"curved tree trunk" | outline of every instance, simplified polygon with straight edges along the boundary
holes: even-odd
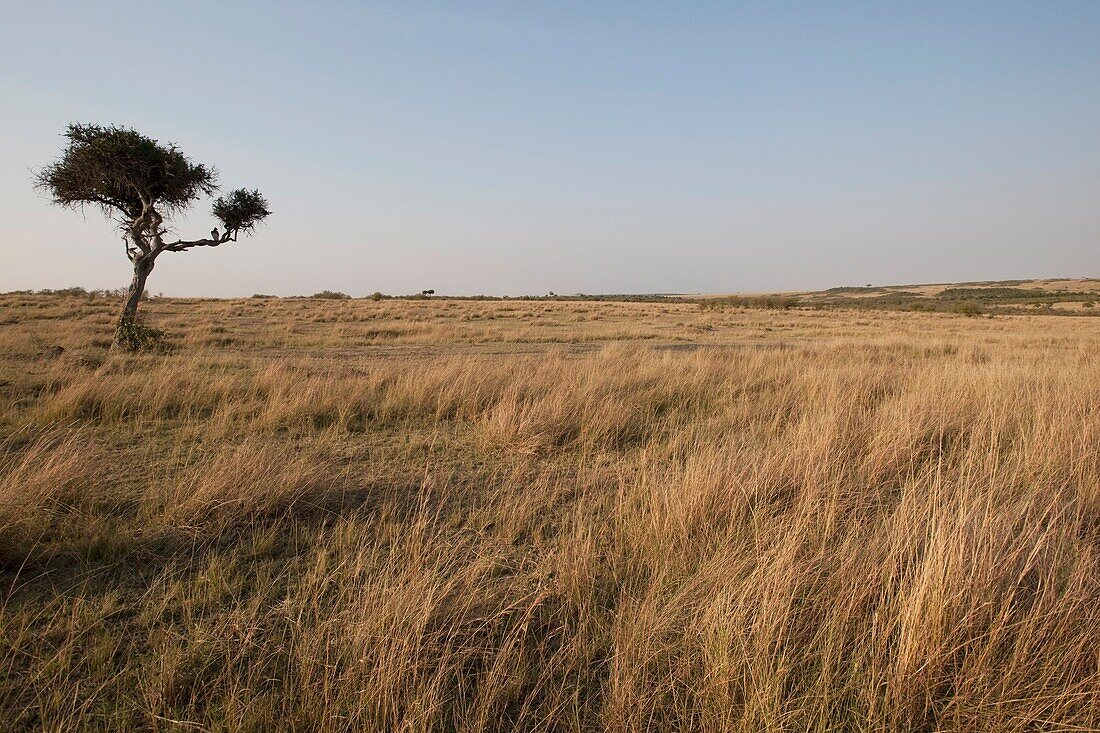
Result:
[[[113,339],[112,348],[119,348],[122,344],[126,325],[133,322],[136,318],[138,305],[145,289],[145,285],[148,275],[152,271],[154,262],[151,258],[140,257],[134,261],[134,274],[121,310]]]

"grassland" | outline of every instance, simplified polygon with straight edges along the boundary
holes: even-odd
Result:
[[[207,731],[1079,731],[1100,729],[1100,320],[1041,314],[969,318],[954,314],[849,308],[766,310],[681,303],[408,300],[153,300],[142,307],[175,348],[164,354],[107,354],[116,303],[110,299],[16,294],[0,296],[0,729]]]

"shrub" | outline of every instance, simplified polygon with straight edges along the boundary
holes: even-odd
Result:
[[[325,290],[314,294],[311,297],[315,299],[332,299],[336,300],[351,299],[349,295],[341,292],[328,290]]]
[[[704,310],[719,310],[730,307],[751,308],[769,310],[787,310],[802,305],[802,301],[798,297],[770,295],[766,296],[731,296],[704,300],[699,303]]]
[[[77,286],[51,291],[53,294],[74,297],[88,297],[89,293],[85,288]]]
[[[982,314],[985,311],[979,302],[972,300],[966,300],[953,303],[949,310],[951,312],[960,314],[969,317],[974,317]]]
[[[166,346],[165,339],[166,335],[164,331],[148,325],[141,319],[136,317],[132,318],[127,317],[122,319],[117,326],[116,339],[118,346],[126,350],[134,351],[145,350],[156,350]]]

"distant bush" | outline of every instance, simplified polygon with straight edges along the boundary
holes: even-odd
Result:
[[[1043,307],[1061,302],[1071,302],[1092,299],[1093,293],[1077,291],[1054,291],[1037,288],[1014,288],[1008,287],[970,288],[956,287],[946,289],[937,296],[940,300],[948,301],[959,300],[977,300],[987,304],[1028,305]]]
[[[42,291],[58,295],[76,297],[87,297],[90,295],[89,291],[82,287],[77,286],[50,291]]]
[[[974,317],[982,314],[984,310],[982,306],[978,301],[970,300],[954,302],[948,311],[970,317]]]
[[[126,293],[126,288],[111,289],[97,289],[89,290],[79,286],[58,289],[42,289],[35,291],[13,291],[28,294],[48,295],[68,297],[78,297],[90,299],[103,298],[112,298],[125,297]],[[142,297],[143,299],[148,298],[148,292],[144,291]]]
[[[847,286],[835,287],[827,289],[821,292],[828,295],[836,294],[859,293],[886,292],[884,288],[869,285],[865,286]]]
[[[279,297],[275,295],[256,293],[251,296],[251,298],[256,299],[275,299]]]
[[[382,301],[385,297],[383,293],[379,291],[375,291],[375,292],[371,294],[370,299],[373,301]]]
[[[313,294],[311,297],[315,299],[331,299],[338,300],[349,299],[352,297],[347,294],[341,292],[328,290],[326,290]]]
[[[1039,289],[1032,289],[1005,287],[973,288],[963,287],[952,287],[941,291],[937,297],[944,300],[972,300],[976,299],[987,300],[1029,300],[1039,297],[1048,296],[1052,293]]]
[[[799,297],[787,296],[764,295],[766,296],[731,296],[700,301],[700,306],[705,310],[718,310],[731,307],[747,308],[771,310],[787,310],[802,305],[802,301]]]

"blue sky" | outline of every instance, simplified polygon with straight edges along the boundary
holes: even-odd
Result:
[[[57,156],[66,122],[123,123],[180,146],[195,160],[216,165],[226,186],[260,187],[276,213],[253,238],[218,248],[163,256],[150,280],[151,291],[177,295],[296,294],[330,288],[356,294],[434,290],[441,293],[714,292],[803,289],[851,284],[1100,275],[1100,2],[974,3],[804,2],[716,3],[233,3],[4,3],[0,15],[0,290],[69,286],[119,287],[130,277],[120,240],[96,211],[79,214],[51,207],[30,187],[30,170]],[[210,230],[208,204],[176,223],[184,237]]]

